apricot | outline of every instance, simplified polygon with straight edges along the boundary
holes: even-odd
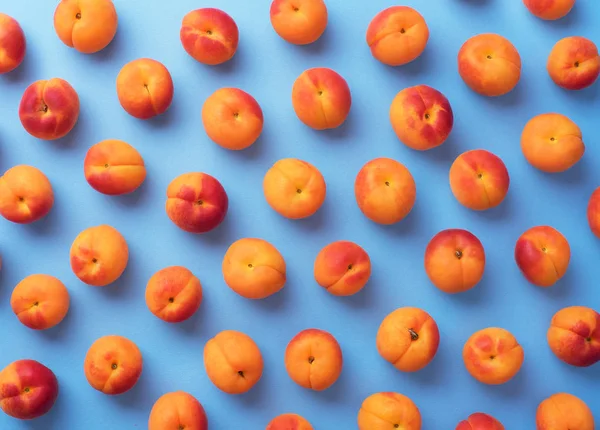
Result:
[[[440,92],[424,84],[404,89],[397,94],[393,100],[390,109],[390,120],[393,128],[400,141],[410,148],[422,151],[431,149],[439,146],[446,141],[453,127],[453,112],[447,98]]]
[[[566,273],[570,260],[570,247],[568,241],[560,232],[553,228],[548,226],[538,226],[530,229],[523,233],[516,242],[515,251],[515,260],[521,272],[530,283],[542,287],[549,287],[555,284]]]
[[[0,12],[0,74],[4,74],[12,71],[18,67],[22,62],[25,56],[26,50],[26,41],[24,33],[19,23],[13,18]]]
[[[556,20],[562,18],[568,14],[575,4],[576,0],[523,0],[524,4],[531,13],[537,17],[546,20]]]
[[[563,115],[555,113],[548,113],[534,117],[526,124],[521,137],[521,149],[528,162],[533,166],[545,172],[552,173],[562,172],[574,166],[582,157],[585,151],[585,146],[582,139],[582,133],[578,126],[570,119]]]
[[[75,275],[83,282],[92,286],[102,287],[115,282],[122,274],[127,266],[129,255],[127,242],[121,234],[114,227],[107,225],[99,225],[83,230],[75,239],[70,250],[70,264]]]
[[[474,36],[465,42],[459,51],[458,58],[458,67],[459,73],[465,83],[474,91],[482,95],[494,97],[509,93],[518,83],[521,75],[521,59],[519,53],[509,40],[500,35],[487,33]]]
[[[514,377],[520,369],[524,359],[524,353],[523,349],[512,334],[505,329],[492,327],[477,331],[466,342],[463,349],[463,360],[467,370],[471,375],[475,379],[482,383],[490,385],[498,385],[506,383]]]
[[[284,361],[287,373],[294,382],[302,387],[318,391],[326,390],[336,382],[342,372],[343,362],[342,351],[336,339],[329,333],[323,330],[315,329],[306,329],[297,334],[289,343],[286,348]]]
[[[86,54],[96,53],[108,46],[115,36],[118,25],[118,16],[112,0],[61,0],[55,11],[54,18],[54,28],[60,40],[66,45]]]
[[[595,430],[594,418],[590,409],[584,401],[573,395],[566,393],[557,393],[542,401],[537,408],[536,417],[536,430],[552,430],[556,429],[565,430]]]
[[[182,322],[190,318],[198,309],[202,301],[202,287],[200,281],[191,271],[184,267],[180,266],[171,266],[160,270],[153,275],[148,282],[146,287],[145,298],[147,306],[152,313],[163,321],[174,323]]]
[[[477,237],[468,231],[461,229],[447,229],[436,234],[427,245],[424,258],[425,270],[431,282],[442,291],[452,294],[468,291],[477,285],[483,276],[486,260],[483,246]]]
[[[233,18],[223,11],[215,8],[201,8],[190,12],[184,16],[180,32],[180,40],[186,52],[198,62],[209,65],[217,65],[225,62],[231,59],[234,55],[237,49],[239,40],[239,30]]]
[[[353,242],[347,241],[338,241],[329,244],[320,251],[315,260],[314,267],[314,274],[316,282],[330,293],[337,296],[349,296],[358,293],[365,286],[369,279],[371,274],[371,262],[369,256],[363,248]]]
[[[271,23],[275,31],[281,38],[290,43],[298,45],[304,45],[312,43],[319,39],[326,29],[328,21],[328,13],[327,8],[323,0],[273,0],[270,9],[270,17]]]
[[[193,396],[183,391],[177,391],[164,394],[154,404],[149,415],[148,426],[148,430],[175,430],[179,429],[200,430],[208,430],[208,420],[204,409],[200,402]]]
[[[310,163],[297,159],[288,158],[277,161],[267,172],[263,180],[263,191],[267,202],[271,208],[284,217],[291,219],[307,218],[317,212],[324,202],[326,195],[326,183],[320,171]]]
[[[192,233],[205,233],[214,229],[224,220],[228,209],[228,197],[226,191],[217,179],[205,173],[197,172],[183,174],[174,179],[167,188],[166,213],[173,223],[183,230]]]
[[[34,360],[25,359],[12,362],[0,372],[0,408],[11,417],[23,420],[31,420],[44,415],[50,411],[54,405],[59,393],[59,386],[56,376],[49,368]]]
[[[547,70],[554,83],[560,87],[569,90],[580,90],[591,86],[598,78],[600,74],[600,58],[597,46],[590,40],[586,38],[577,36],[570,36],[562,39],[555,44],[550,53],[547,62]]]
[[[140,378],[143,367],[142,355],[136,344],[127,338],[120,336],[112,335],[102,337],[96,340],[89,349],[84,359],[84,373],[89,384],[95,389],[107,395],[118,395],[126,392],[133,388]]]
[[[116,88],[119,101],[124,110],[133,117],[144,120],[149,119],[166,112],[170,106],[173,98],[174,88],[172,78],[167,68],[161,63],[155,60],[147,58],[141,58],[127,63],[120,71],[116,80]]]
[[[464,206],[473,210],[481,211],[497,207],[505,198],[510,186],[510,179],[508,171],[502,160],[494,154],[485,150],[479,149],[465,152],[457,157],[450,168],[449,179],[452,192],[456,199]]]
[[[140,187],[146,177],[146,170],[143,158],[135,148],[127,143],[119,140],[109,139],[100,142],[94,145],[88,150],[84,162],[84,170],[85,178],[92,188],[101,193],[109,195],[119,195],[131,193]]]
[[[458,425],[455,430],[505,430],[505,428],[498,420],[491,416],[487,414],[483,413],[473,413],[465,420],[461,421]]]
[[[383,392],[373,394],[366,398],[363,402],[358,414],[358,430],[392,430],[396,429],[411,430],[420,430],[422,423],[420,411],[411,399],[401,394],[392,392]]]
[[[600,238],[600,187],[595,189],[590,197],[587,208],[587,215],[589,227],[592,232],[596,237]]]
[[[0,179],[0,215],[9,221],[20,224],[28,224],[39,220],[47,215],[53,206],[54,202],[54,195],[51,184],[45,175],[38,169],[32,166],[24,165],[18,165],[8,169]]]
[[[295,414],[287,413],[289,414],[283,414],[276,417],[270,421],[265,430],[313,430],[312,425],[305,419],[299,415]]]
[[[386,316],[379,327],[376,338],[377,349],[382,358],[394,365],[399,370],[405,372],[415,372],[422,369],[432,361],[438,349],[440,336],[437,324],[428,313],[418,308],[404,307],[395,310]]]
[[[21,323],[29,328],[37,330],[45,330],[54,327],[62,321],[68,312],[70,301],[68,291],[60,280],[52,276],[41,274],[35,274],[27,277],[20,281],[14,289],[11,296],[11,308]]]
[[[422,15],[412,8],[405,6],[392,6],[378,13],[369,24],[366,35],[366,40],[373,57],[386,65],[395,66],[404,65],[418,58],[424,50],[429,38],[429,29]]]
[[[221,88],[208,97],[202,108],[202,119],[205,131],[210,139],[224,148],[232,150],[242,150],[252,145],[259,137],[263,128],[263,114],[260,106],[251,95],[237,88]]]
[[[247,335],[238,331],[226,330],[219,333],[207,342],[204,348],[204,364],[208,377],[215,386],[224,392],[230,394],[241,394],[250,390],[261,378],[263,371],[263,359],[257,344]]]
[[[243,238],[233,243],[228,249],[223,259],[222,270],[225,283],[235,292],[243,297],[251,299],[263,299],[278,292],[284,287],[286,280],[286,262],[280,253],[275,247],[265,240],[253,238]]]
[[[379,224],[390,225],[398,222],[405,218],[411,211],[416,200],[416,184],[410,172],[403,164],[388,158],[377,158],[370,161],[363,166],[356,177],[354,187],[356,200],[360,210],[367,218]]]
[[[582,367],[588,367],[600,361],[600,314],[594,310],[588,307],[578,306],[570,306],[562,309],[555,313],[551,321],[547,334],[547,341],[553,353],[562,361],[573,366]]]
[[[313,68],[304,71],[294,82],[292,90],[292,104],[297,117],[306,125],[316,130],[333,129],[339,127],[345,122],[350,110],[352,102],[351,93],[347,82],[336,72],[327,68]]]
[[[53,78],[49,80],[38,80],[26,88],[19,105],[19,118],[25,130],[31,135],[39,139],[48,140],[55,140],[66,136],[74,127],[79,117],[80,105],[78,94],[68,82],[59,78]]]

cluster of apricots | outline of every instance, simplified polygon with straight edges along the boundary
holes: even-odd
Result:
[[[421,85],[400,90],[390,106],[390,123],[401,143],[422,152],[443,144],[453,129],[453,111],[447,98],[437,89]],[[408,168],[393,159],[379,158],[366,162],[353,183],[358,209],[374,223],[394,224],[406,217],[416,201],[416,184]],[[384,317],[376,336],[376,347],[381,357],[402,372],[416,372],[426,367],[436,355],[441,335],[433,318],[421,308],[403,307]],[[452,229],[439,232],[427,245],[424,256],[425,271],[434,286],[450,295],[474,289],[484,274],[486,255],[479,239],[466,230]],[[498,34],[480,34],[466,41],[458,53],[458,71],[468,87],[481,95],[495,97],[508,93],[519,83],[522,61],[514,45]],[[243,238],[230,245],[224,256],[221,270],[227,287],[246,299],[259,300],[279,292],[286,284],[286,261],[273,245],[259,238]],[[203,172],[192,172],[180,175],[168,185],[165,209],[169,219],[184,231],[200,234],[215,229],[227,216],[228,195],[218,180]],[[265,173],[263,187],[266,204],[283,217],[300,220],[316,213],[326,198],[326,182],[316,166],[298,159],[280,159]],[[200,112],[206,133],[213,142],[229,150],[242,150],[252,145],[262,133],[263,115],[259,103],[249,94],[238,88],[221,88],[207,98]],[[316,131],[342,126],[351,108],[351,90],[342,76],[328,68],[313,68],[302,73],[292,85],[292,106],[299,120]],[[23,128],[37,139],[52,140],[62,138],[74,128],[79,114],[79,97],[69,82],[56,78],[33,83],[25,90],[18,109]],[[213,385],[228,394],[248,392],[263,375],[263,359],[259,347],[246,333],[223,330],[207,342],[204,349],[205,370]],[[522,153],[530,164],[545,172],[565,172],[583,157],[585,149],[580,128],[564,114],[548,113],[531,118],[522,132]],[[393,6],[374,16],[366,32],[366,41],[374,58],[388,66],[401,66],[418,58],[426,47],[430,33],[424,18],[411,7]],[[451,191],[460,204],[477,212],[500,206],[509,189],[509,172],[500,158],[482,148],[460,154],[449,169]],[[292,380],[305,389],[321,391],[333,385],[343,370],[343,352],[333,335],[321,329],[307,329],[297,334],[288,344],[284,357],[286,370]],[[60,41],[82,53],[92,54],[106,48],[117,32],[118,16],[112,0],[62,0],[55,9],[54,26]],[[126,239],[112,226],[100,225],[86,229],[75,238],[69,253],[72,271],[83,283],[100,288],[118,279],[127,267],[129,253]],[[32,419],[49,412],[58,396],[58,381],[51,370],[34,360],[18,360],[0,372],[0,408],[14,418]],[[165,65],[144,57],[126,64],[115,79],[119,102],[129,115],[144,120],[165,113],[173,99],[174,83]],[[142,374],[143,356],[134,342],[121,336],[106,336],[95,341],[85,356],[84,373],[91,387],[110,396],[130,391]],[[120,140],[105,140],[90,147],[84,161],[84,175],[92,189],[112,196],[134,192],[147,177],[143,158],[134,147]],[[492,326],[474,333],[464,344],[463,359],[467,371],[481,384],[504,384],[519,372],[525,352],[511,332]],[[559,359],[579,368],[600,362],[600,313],[586,307],[566,307],[552,316],[547,333],[548,346]],[[238,27],[231,17],[219,9],[205,8],[189,12],[183,19],[179,36],[186,52],[201,64],[216,65],[232,59],[238,47]],[[551,226],[535,226],[517,239],[514,253],[516,264],[530,284],[551,288],[567,271],[571,253],[567,239]],[[52,187],[44,173],[34,167],[18,164],[0,177],[0,215],[13,223],[32,223],[47,215],[55,202]],[[199,309],[203,296],[201,282],[189,269],[173,265],[150,276],[144,296],[150,313],[169,323],[183,322]],[[11,307],[23,326],[42,331],[60,323],[69,310],[69,293],[61,281],[49,275],[34,274],[23,279],[12,292]],[[332,295],[353,296],[368,284],[372,264],[366,251],[354,242],[338,241],[325,246],[314,258],[314,281]],[[566,90],[580,90],[593,84],[600,74],[600,57],[593,41],[574,36],[558,41],[549,54],[546,68],[552,81]],[[327,9],[323,0],[273,0],[269,15],[275,32],[289,43],[302,45],[317,41],[327,26]],[[395,429],[420,430],[421,414],[411,399],[399,393],[383,392],[365,398],[357,417],[359,430]],[[153,404],[148,423],[149,430],[185,429],[207,430],[209,421],[201,404],[190,394],[179,391],[165,394]],[[537,410],[536,429],[594,430],[594,419],[588,405],[573,395],[559,392],[542,401]],[[18,68],[26,53],[25,35],[16,20],[0,13],[0,74]],[[568,14],[576,0],[523,0],[525,6],[540,19],[555,20]],[[475,413],[457,425],[456,430],[503,430],[503,424],[486,413]],[[309,421],[295,414],[281,414],[266,425],[267,430],[312,430]],[[592,233],[600,238],[600,187],[590,197],[587,216]]]

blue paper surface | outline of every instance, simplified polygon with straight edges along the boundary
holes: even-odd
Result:
[[[63,45],[53,30],[54,1],[3,1],[0,10],[18,20],[27,36],[27,57],[18,71],[0,77],[0,171],[21,163],[36,166],[48,176],[55,191],[55,205],[47,218],[25,227],[0,219],[0,251],[3,261],[0,280],[0,369],[17,359],[32,358],[53,369],[60,382],[60,396],[50,414],[31,422],[20,422],[0,413],[1,430],[146,429],[149,411],[157,398],[168,391],[183,390],[192,394],[205,406],[211,429],[263,429],[274,416],[286,412],[299,413],[320,430],[353,429],[362,400],[377,391],[396,391],[411,397],[422,413],[424,429],[449,429],[475,411],[491,413],[510,430],[534,429],[536,405],[550,395],[564,390],[584,399],[600,421],[600,364],[583,370],[560,363],[547,346],[546,333],[552,315],[563,306],[582,305],[600,310],[600,241],[590,233],[585,213],[590,194],[600,184],[599,163],[600,83],[577,93],[557,88],[546,72],[546,59],[554,43],[565,36],[582,35],[600,44],[600,2],[579,0],[572,13],[560,21],[546,22],[532,16],[519,0],[468,0],[404,1],[424,15],[430,29],[430,40],[422,57],[407,66],[391,68],[373,59],[364,38],[370,19],[393,2],[327,0],[330,24],[321,39],[310,46],[292,46],[276,35],[269,21],[269,1],[221,0],[217,2],[115,0],[120,22],[115,40],[104,51],[87,56]],[[445,145],[427,152],[412,151],[398,141],[389,122],[389,106],[397,91],[418,83],[432,86],[447,95],[455,114],[454,130]],[[375,225],[361,214],[354,199],[354,178],[366,161],[382,156],[394,158],[409,167],[417,184],[417,202],[411,214],[396,226]],[[401,306],[418,306],[431,314],[439,325],[442,342],[431,365],[416,374],[402,374],[378,355],[374,342],[378,326],[388,313]],[[472,35],[495,31],[513,42],[523,61],[522,79],[514,91],[500,98],[485,98],[468,89],[458,74],[456,56],[461,45]],[[423,267],[424,250],[433,235],[445,228],[465,228],[480,238],[488,261],[482,283],[468,293],[450,297],[430,284]],[[238,296],[224,284],[220,266],[229,244],[242,237],[260,237],[274,244],[287,260],[288,280],[283,291],[267,299],[253,302]],[[206,172],[218,178],[228,192],[231,207],[224,223],[212,233],[196,236],[179,230],[165,215],[166,187],[174,177],[190,171]],[[227,151],[208,140],[199,115],[205,98],[220,87],[239,87],[254,96],[264,110],[264,130],[257,144],[242,152]],[[25,132],[16,113],[23,90],[35,80],[54,77],[67,79],[79,94],[82,108],[78,124],[68,136],[56,142],[39,141]],[[520,149],[520,134],[528,119],[545,111],[566,114],[581,127],[587,150],[581,162],[564,174],[544,174],[528,165]],[[263,175],[274,162],[289,156],[313,163],[327,180],[327,199],[318,213],[309,219],[294,221],[282,218],[267,205],[262,192]],[[262,380],[246,395],[233,396],[220,392],[206,377],[202,355],[205,342],[223,329],[241,330],[253,338],[263,353],[265,368]],[[308,128],[295,117],[291,101],[292,83],[305,68],[332,67],[348,81],[354,102],[347,121],[340,129],[318,132]],[[449,189],[448,170],[459,153],[480,147],[503,158],[512,179],[507,199],[497,208],[479,214],[460,206]],[[326,392],[312,392],[295,385],[286,373],[283,357],[287,342],[300,330],[313,327],[330,331],[338,340],[344,353],[344,369],[338,382]],[[96,289],[79,282],[69,266],[69,248],[82,229],[105,223],[120,230],[129,244],[130,262],[123,276],[111,286]],[[122,396],[110,397],[92,389],[84,377],[83,362],[87,349],[98,337],[115,333],[133,339],[143,352],[144,370],[138,385]],[[171,71],[175,87],[174,101],[166,114],[146,122],[129,116],[118,103],[114,79],[123,65],[142,56],[159,60]],[[108,138],[123,139],[139,150],[149,171],[144,185],[131,196],[103,196],[88,185],[83,174],[83,160],[89,146]],[[502,386],[482,386],[467,373],[462,361],[462,346],[471,334],[490,325],[511,330],[525,350],[525,363],[516,378]],[[221,8],[234,18],[240,30],[239,49],[231,61],[215,68],[199,64],[185,52],[178,37],[182,17],[192,9],[210,6]],[[521,233],[534,225],[552,225],[571,242],[572,260],[565,278],[546,290],[527,283],[514,262],[514,244]],[[10,308],[10,293],[19,280],[37,272],[59,277],[69,289],[72,307],[63,323],[46,332],[35,332],[21,325]],[[195,318],[178,325],[170,325],[152,316],[144,301],[146,282],[159,268],[181,264],[194,272],[202,282],[205,298]],[[369,252],[373,265],[372,279],[362,292],[348,299],[331,296],[314,282],[313,261],[321,247],[335,240],[353,240]]]

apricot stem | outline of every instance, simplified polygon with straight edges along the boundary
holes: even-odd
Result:
[[[387,180],[385,183],[386,186],[390,186],[390,184]]]
[[[112,369],[115,370],[117,369],[118,365],[115,363],[114,362],[111,366]]]
[[[574,64],[575,67],[579,67],[580,64],[577,60]]]
[[[92,263],[94,263],[94,264],[98,262],[99,261],[95,258],[92,258]]]
[[[314,362],[315,358],[312,356],[311,355],[308,359],[309,364],[312,364]]]
[[[244,373],[245,372],[241,371],[236,372],[239,373],[237,374],[243,378],[244,378]]]
[[[174,302],[174,298],[172,297],[171,297],[168,299],[169,303],[173,303]]]
[[[351,263],[349,266],[348,264],[348,270],[352,270],[353,266]]]
[[[411,328],[408,329],[408,330],[410,334],[412,342],[413,341],[415,341],[419,339],[419,335]]]
[[[24,390],[25,394],[26,393],[30,392],[30,388],[29,387],[25,387]]]
[[[81,19],[81,13],[77,13],[76,15],[76,19]]]
[[[403,28],[401,28],[400,33],[403,34],[407,31]]]
[[[588,342],[591,342],[593,340],[591,339],[593,338],[590,337],[586,338],[587,343]]]
[[[456,250],[455,253],[456,258],[460,260],[462,258],[463,254],[461,250]]]

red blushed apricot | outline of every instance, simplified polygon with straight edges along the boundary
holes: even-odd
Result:
[[[299,415],[290,413],[288,414],[283,414],[276,417],[270,421],[265,430],[313,430],[312,425],[305,419]]]
[[[382,392],[371,395],[364,400],[358,414],[358,430],[393,430],[397,429],[408,430],[421,430],[422,422],[420,411],[411,399],[401,394],[392,392]]]
[[[584,155],[585,149],[580,128],[566,116],[555,113],[549,113],[536,116],[527,123],[522,133],[521,140],[521,149],[528,162],[533,166],[543,171],[550,173],[562,172],[574,166]]]
[[[116,82],[116,88],[119,101],[124,110],[133,117],[145,120],[164,113],[170,107],[174,92],[174,85],[168,69],[161,63],[153,59],[143,58],[128,62],[119,72]]]
[[[455,430],[505,430],[505,428],[498,420],[491,416],[487,414],[483,413],[475,413],[470,415],[467,419],[459,423]]]
[[[342,76],[329,68],[313,68],[305,71],[295,80],[292,90],[292,102],[294,110],[299,119],[307,126],[317,130],[332,129],[341,126],[345,121],[350,111],[351,105],[351,93],[347,83]]]
[[[429,38],[429,30],[424,18],[415,10],[406,6],[392,6],[378,13],[369,24],[366,35],[366,40],[374,58],[387,65],[394,66],[404,65],[418,58],[424,50]]]
[[[50,369],[35,360],[19,360],[10,364],[0,372],[0,408],[11,417],[23,420],[32,420],[48,413],[54,405],[59,393],[59,385],[56,377]]]
[[[39,80],[28,86],[22,97],[19,107],[19,117],[25,130],[34,137],[45,140],[55,140],[66,136],[73,128],[77,122],[79,116],[80,104],[78,94],[68,82],[59,78],[53,78],[49,80]]]
[[[514,336],[506,330],[499,328],[486,328],[475,333],[468,339],[463,348],[463,360],[467,370],[473,378],[484,384],[495,385],[504,384],[514,377],[520,369],[524,360],[524,352]]]
[[[71,267],[75,275],[83,282],[89,285],[101,287],[112,283],[118,279],[124,271],[127,265],[129,256],[127,243],[123,236],[114,228],[108,225],[100,225],[83,230],[75,239],[70,250],[70,257]]]
[[[54,18],[54,28],[61,41],[66,45],[74,48],[80,52],[88,54],[97,52],[105,48],[113,39],[116,33],[118,25],[118,16],[112,0],[61,0],[55,11]]]
[[[223,11],[215,8],[202,8],[189,12],[183,19],[180,31],[180,39],[183,46],[187,53],[196,60],[201,63],[209,65],[217,65],[225,62],[231,59],[234,55],[237,49],[239,40],[239,30],[233,18]]]
[[[101,193],[109,195],[118,195],[130,193],[136,190],[142,184],[146,177],[146,170],[143,159],[139,153],[134,147],[123,141],[110,139],[102,141],[94,145],[88,150],[84,162],[84,170],[85,178],[92,188]]]
[[[409,214],[413,207],[416,200],[416,184],[409,170],[399,162],[388,158],[378,158],[370,161],[361,168],[355,180],[355,197],[360,210],[368,219],[380,224],[389,225],[399,222]]]
[[[26,41],[24,33],[21,27],[17,21],[6,14],[0,13],[0,74],[8,73],[17,68],[22,62],[25,56],[26,50]]]
[[[322,35],[326,28],[328,20],[328,14],[326,6],[323,0],[273,0],[270,9],[270,18],[272,26],[278,35],[289,43],[300,45],[306,45],[314,42]]]
[[[147,306],[154,315],[166,322],[175,323],[181,322],[191,317],[198,309],[202,301],[202,287],[198,278],[190,271],[187,268],[179,266],[171,266],[158,271],[150,279],[147,284],[145,296]]]
[[[62,321],[68,312],[70,301],[68,291],[60,280],[52,276],[41,274],[35,274],[27,277],[17,284],[11,295],[11,308],[22,324],[32,329],[39,330],[45,330],[54,327]]]
[[[306,218],[316,213],[322,205],[326,196],[326,183],[320,171],[313,165],[305,161],[290,158],[277,161],[267,172],[263,180],[263,191],[267,202],[271,208],[284,217],[291,219],[297,219]]]
[[[254,341],[247,335],[237,331],[227,330],[219,333],[207,342],[204,348],[204,363],[207,375],[213,384],[222,391],[229,394],[242,394],[247,392],[262,378],[264,363],[260,350]]]
[[[547,62],[547,70],[551,78],[554,82],[558,86],[568,90],[580,90],[589,87],[597,80],[600,75],[600,56],[597,46],[590,40],[583,37],[575,36],[563,38],[555,44],[550,53]]]
[[[573,366],[582,367],[588,367],[600,361],[600,314],[591,308],[580,306],[574,306],[560,309],[552,318],[547,334],[547,340],[550,347],[554,354],[562,361]]]
[[[510,180],[506,167],[500,158],[491,152],[479,149],[468,151],[458,156],[450,168],[449,179],[452,192],[456,199],[464,206],[470,209],[480,211],[490,209],[499,205],[504,199],[509,190]]]
[[[233,243],[228,249],[223,259],[222,270],[224,280],[228,287],[241,296],[250,299],[263,299],[276,293],[282,289],[286,282],[286,264],[284,258],[276,248],[265,240],[253,238],[243,238]]]
[[[587,215],[589,227],[592,232],[596,237],[600,238],[600,186],[594,190],[594,191],[590,197],[587,208]]]
[[[0,179],[0,215],[9,221],[20,224],[28,224],[39,220],[47,215],[53,206],[54,200],[54,196],[51,184],[45,175],[38,169],[34,167],[25,165],[19,165],[8,169]]]
[[[341,374],[343,363],[342,351],[336,339],[328,332],[317,329],[306,329],[297,334],[289,343],[285,352],[285,366],[289,376],[296,383],[302,387],[318,391],[323,391],[335,383]]]
[[[459,51],[458,58],[458,65],[459,73],[465,83],[474,91],[485,96],[501,96],[511,91],[519,83],[521,72],[521,58],[515,47],[505,38],[496,34],[481,34],[473,37],[465,42]]]
[[[557,393],[544,400],[540,403],[536,412],[536,430],[553,430],[557,429],[578,430],[595,430],[594,418],[590,409],[584,401],[573,395],[566,393]]]
[[[576,0],[523,0],[524,4],[531,13],[537,17],[546,20],[556,20],[562,18],[568,14],[575,4]]]
[[[440,92],[426,85],[420,85],[407,88],[398,93],[392,102],[390,109],[390,120],[395,133],[406,146],[416,150],[427,150],[439,146],[448,138],[453,126],[453,112],[447,98]]]
[[[355,243],[348,241],[337,241],[326,246],[320,251],[315,260],[314,267],[314,274],[316,282],[330,293],[337,296],[349,296],[357,293],[365,286],[368,281],[371,274],[371,262],[369,257],[365,250]]]
[[[117,395],[125,393],[135,386],[141,375],[143,367],[142,355],[136,344],[127,338],[120,336],[111,335],[102,337],[95,341],[89,349],[84,359],[84,373],[90,385],[95,389],[109,395]]]
[[[208,420],[204,409],[200,402],[193,396],[183,391],[177,391],[165,394],[158,399],[154,404],[149,415],[148,426],[148,430],[177,430],[181,429],[194,430],[208,430]]]
[[[433,284],[442,291],[452,294],[468,291],[477,285],[483,276],[485,265],[485,254],[483,246],[477,237],[468,231],[460,229],[448,229],[440,232],[433,237],[427,246],[424,259],[426,273]]]
[[[224,220],[228,209],[228,197],[222,185],[216,178],[204,173],[195,172],[180,175],[169,184],[167,191],[166,212],[172,222],[185,231],[192,233],[204,233],[214,229]]]
[[[242,150],[252,145],[259,137],[263,128],[263,113],[261,107],[251,95],[237,88],[221,88],[208,97],[202,108],[202,119],[205,130],[209,138],[222,147],[232,150]]]
[[[542,287],[549,287],[555,284],[567,271],[570,260],[570,247],[568,241],[560,232],[553,228],[548,226],[538,226],[530,229],[523,233],[517,241],[514,254],[516,262],[520,270],[528,281],[535,285]]]
[[[399,370],[405,372],[416,372],[427,366],[433,359],[439,346],[440,335],[437,324],[428,313],[418,308],[405,307],[395,310],[386,316],[379,327],[376,338],[377,350],[381,356]]]

